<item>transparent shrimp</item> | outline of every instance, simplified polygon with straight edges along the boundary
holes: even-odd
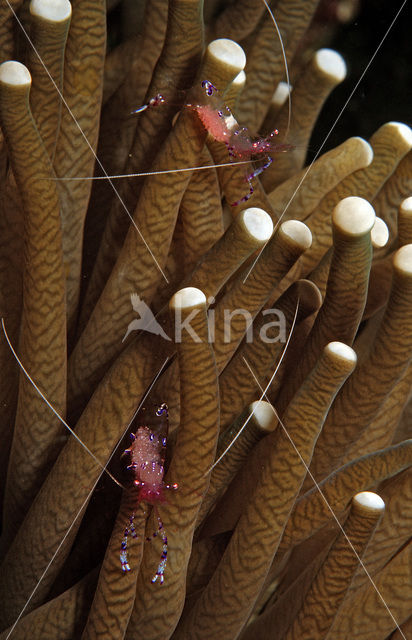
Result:
[[[276,129],[267,136],[262,138],[252,139],[245,127],[239,127],[228,106],[224,105],[219,96],[217,88],[207,79],[201,83],[209,99],[206,104],[187,105],[195,110],[204,127],[215,140],[222,142],[227,146],[229,157],[233,160],[237,159],[250,161],[257,156],[266,156],[265,163],[246,176],[245,179],[249,186],[249,192],[238,200],[232,203],[232,207],[248,200],[254,193],[252,181],[266,169],[270,166],[273,161],[272,154],[278,152],[286,152],[294,147],[289,144],[275,144],[273,140],[280,133]]]
[[[168,406],[163,402],[155,411],[155,417],[160,418],[158,424],[139,426],[135,434],[131,433],[132,445],[124,452],[130,455],[131,461],[128,467],[133,473],[134,477],[133,483],[138,489],[138,505],[142,502],[153,506],[158,523],[158,530],[146,538],[148,541],[160,534],[163,541],[162,556],[152,582],[160,578],[160,583],[163,584],[167,558],[167,538],[157,506],[166,501],[165,490],[178,490],[178,484],[169,485],[163,482],[165,457],[168,429]],[[24,374],[56,416],[98,464],[119,487],[126,489],[107,469],[107,465],[110,460],[104,465],[96,457],[90,449],[82,442],[74,431],[50,403],[25,368],[18,356],[9,338],[3,317],[1,319],[1,325],[4,335],[12,353]],[[121,545],[120,558],[121,568],[124,572],[131,571],[127,558],[127,548],[128,536],[136,537],[134,525],[135,511],[129,517]],[[164,368],[164,364],[145,395],[147,397]],[[143,403],[143,399],[128,426],[132,423]]]
[[[167,558],[168,544],[167,537],[157,505],[166,502],[165,490],[178,488],[178,484],[168,485],[163,482],[168,426],[168,408],[164,402],[155,410],[155,416],[161,419],[158,425],[140,426],[135,433],[131,435],[133,441],[131,445],[125,452],[130,454],[131,462],[128,467],[134,474],[134,484],[138,489],[138,504],[144,502],[153,506],[158,524],[158,529],[150,536],[145,539],[149,541],[160,533],[163,543],[162,553],[157,570],[151,582],[155,582],[159,577],[161,585],[163,584]],[[129,517],[121,544],[120,557],[121,567],[124,573],[130,571],[127,555],[127,548],[128,536],[137,537],[134,525],[135,511]]]
[[[293,145],[285,143],[276,144],[273,139],[280,133],[276,128],[268,136],[254,139],[249,134],[247,129],[239,126],[231,111],[221,98],[218,90],[210,80],[203,80],[200,85],[205,89],[206,99],[203,103],[186,103],[184,106],[195,111],[206,130],[216,141],[224,143],[228,150],[229,157],[233,163],[236,159],[248,162],[260,156],[265,156],[265,163],[244,177],[249,186],[249,192],[231,204],[235,206],[247,201],[254,193],[252,181],[273,163],[273,153],[284,152],[293,149]],[[147,109],[155,107],[165,103],[165,99],[160,93],[148,102],[131,113],[138,114]]]

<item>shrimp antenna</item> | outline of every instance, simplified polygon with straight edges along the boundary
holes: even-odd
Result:
[[[165,103],[165,99],[161,94],[157,94],[157,95],[150,99],[147,103],[136,109],[132,111],[130,115],[135,115],[140,113],[152,107],[159,106],[157,105]]]
[[[107,468],[107,465],[110,461],[117,447],[115,447],[105,466],[80,438],[53,406],[27,371],[14,348],[8,335],[3,317],[1,317],[1,324],[3,332],[9,347],[15,359],[26,377],[50,409],[71,434],[87,452],[104,472],[120,487],[125,490],[125,488],[111,473]],[[150,391],[156,382],[158,378],[164,369],[168,358],[167,358],[144,396],[129,422],[125,432],[127,431],[141,407]]]
[[[266,395],[266,391],[268,387],[262,391],[262,387],[259,382],[255,374],[245,359],[244,359],[247,366],[256,383],[262,392],[261,399],[265,397],[267,401],[271,404],[272,410],[279,423],[280,427],[283,431],[305,469],[308,475],[322,499],[345,539],[347,543],[372,586],[404,640],[408,640],[407,639],[381,593],[375,581],[355,547],[353,543],[346,533],[344,528],[328,500],[319,483],[318,483],[290,435],[284,423],[274,407],[269,401]]]
[[[257,408],[264,398],[276,375],[286,354],[296,323],[300,299],[298,298],[294,315],[290,331],[278,363],[268,383],[251,413],[249,415],[233,439],[213,464],[207,471],[204,476],[208,475],[221,461],[231,448],[239,437],[254,414]],[[246,359],[243,358],[247,366],[248,366]]]
[[[287,138],[290,129],[291,119],[291,89],[289,71],[285,48],[284,45],[282,36],[279,27],[272,11],[267,1],[268,0],[262,0],[268,12],[276,30],[278,36],[282,54],[285,72],[286,81],[288,89],[288,119],[287,126],[285,134],[285,138]]]
[[[230,162],[192,167],[186,167],[175,169],[169,169],[135,173],[110,175],[106,174],[101,176],[85,176],[63,177],[53,177],[53,176],[41,178],[42,180],[61,181],[67,182],[70,181],[82,181],[110,180],[137,177],[143,177],[155,175],[201,171],[209,170],[220,167],[233,166],[233,162],[231,160]],[[237,164],[249,164],[249,160],[238,161]]]

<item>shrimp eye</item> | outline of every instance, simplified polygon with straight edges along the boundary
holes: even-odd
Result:
[[[164,414],[168,415],[167,414],[168,410],[166,403],[162,403],[158,408],[156,411],[156,416],[160,416]],[[190,106],[189,104],[188,106]]]
[[[160,94],[157,94],[157,95],[149,100],[148,105],[150,107],[154,107],[165,102],[165,101],[164,97]]]
[[[205,88],[207,95],[209,96],[213,95],[213,92],[218,90],[216,88],[210,81],[206,80],[203,80],[201,84],[202,87]]]

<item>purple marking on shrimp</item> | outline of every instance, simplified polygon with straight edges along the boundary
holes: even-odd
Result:
[[[157,570],[152,580],[154,583],[159,576],[161,585],[163,584],[167,558],[167,538],[157,505],[166,501],[165,490],[178,488],[177,484],[168,485],[163,482],[164,472],[164,466],[168,427],[168,408],[164,402],[156,410],[154,415],[162,420],[155,427],[139,426],[135,434],[131,434],[133,442],[126,451],[131,457],[131,464],[127,467],[132,470],[134,475],[134,485],[139,488],[137,502],[145,502],[153,506],[158,522],[158,530],[151,536],[145,539],[150,540],[160,532],[163,542],[162,553]],[[126,572],[130,571],[127,555],[127,544],[129,535],[137,537],[134,525],[135,512],[133,512],[128,521],[121,544],[120,553],[121,571]]]

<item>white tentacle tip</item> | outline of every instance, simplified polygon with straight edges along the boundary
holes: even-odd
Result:
[[[403,275],[409,278],[412,276],[412,244],[407,244],[402,247],[396,251],[394,255],[393,264],[395,269],[398,273]]]
[[[271,432],[275,429],[278,423],[278,419],[276,413],[274,409],[270,403],[263,400],[257,400],[252,403],[249,407],[249,411],[253,414],[257,423],[262,431]]]
[[[371,515],[375,513],[378,515],[383,512],[385,508],[385,504],[383,500],[380,496],[373,492],[368,491],[364,491],[355,495],[353,499],[353,504],[354,508],[357,508],[366,515]]]
[[[72,10],[69,0],[31,0],[30,7],[30,13],[34,16],[41,18],[50,22],[56,22],[56,23],[65,21],[71,17]]]
[[[333,223],[335,227],[339,228],[341,232],[349,236],[358,237],[368,233],[372,229],[376,219],[375,212],[371,204],[363,198],[356,196],[350,196],[341,200],[336,206],[333,212],[332,217]]]
[[[389,231],[388,227],[382,218],[376,217],[375,222],[372,228],[371,232],[371,236],[372,244],[374,248],[380,248],[384,247],[387,243],[389,238]]]
[[[186,287],[176,292],[171,299],[169,304],[170,308],[175,309],[188,309],[192,307],[196,307],[202,305],[206,305],[206,297],[204,293],[199,289],[194,287]]]
[[[246,64],[246,56],[241,46],[231,39],[224,38],[220,38],[210,42],[207,48],[209,53],[214,57],[225,63],[239,69],[239,72],[245,68]]]
[[[317,51],[314,56],[315,63],[320,71],[327,75],[337,83],[341,82],[346,78],[347,69],[345,61],[341,55],[336,51],[328,48],[324,48]]]
[[[269,240],[273,232],[273,221],[267,212],[260,208],[256,207],[251,207],[244,210],[240,215],[244,225],[251,236],[252,236],[261,242],[265,242]]]
[[[0,65],[0,82],[12,86],[22,86],[31,84],[31,76],[29,71],[26,66],[19,62],[14,60],[10,60],[5,62]]]
[[[349,346],[341,342],[337,341],[332,341],[325,346],[324,351],[326,354],[335,360],[339,361],[343,364],[347,364],[348,368],[355,368],[357,361],[357,356],[355,351]]]
[[[312,234],[308,226],[304,223],[298,220],[290,220],[283,222],[280,228],[282,234],[286,236],[304,250],[309,249],[312,243]]]

